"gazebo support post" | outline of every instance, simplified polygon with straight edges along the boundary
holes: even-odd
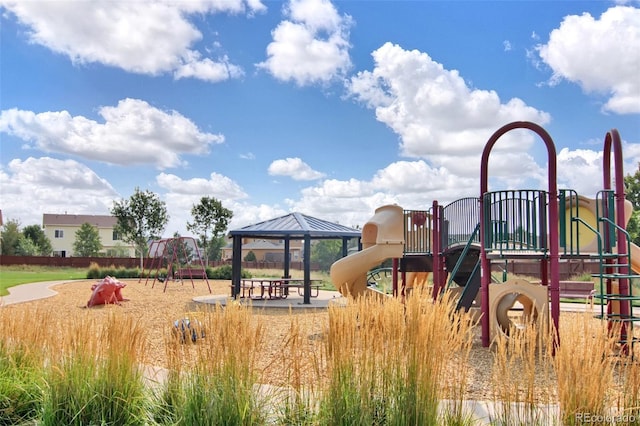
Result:
[[[290,278],[290,238],[286,237],[284,241],[284,269],[283,278]]]
[[[310,273],[311,239],[310,235],[305,235],[304,238],[304,294],[304,299],[303,304],[310,304],[311,289],[310,278]]]
[[[242,261],[242,236],[238,235],[233,235],[233,245],[232,268],[232,298],[237,299],[240,292],[240,288]]]

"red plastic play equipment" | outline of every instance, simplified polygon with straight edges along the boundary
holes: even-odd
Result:
[[[127,299],[122,298],[121,289],[127,285],[110,276],[106,276],[104,279],[91,286],[92,294],[86,306],[90,307],[98,305],[111,304],[120,304],[118,303]]]

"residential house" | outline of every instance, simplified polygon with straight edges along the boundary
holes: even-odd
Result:
[[[115,227],[117,222],[117,218],[113,216],[103,215],[81,215],[59,214],[43,214],[43,226],[44,232],[51,242],[54,256],[67,257],[73,257],[73,246],[76,237],[76,233],[84,223],[88,223],[97,228],[103,249],[101,253],[107,256],[135,257],[135,250],[133,245],[127,244],[121,240],[121,236],[116,232]]]
[[[253,252],[256,257],[256,261],[275,262],[284,262],[284,240],[272,240],[260,239],[244,238],[242,244],[242,259],[243,261],[249,252]],[[289,245],[290,261],[294,262],[303,260],[303,245],[301,240],[291,240]],[[233,250],[232,243],[228,243],[222,250],[222,259],[227,260],[232,258],[233,254]]]

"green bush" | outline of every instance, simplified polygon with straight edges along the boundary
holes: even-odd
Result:
[[[163,278],[167,276],[167,269],[163,268],[159,270],[145,270],[143,274],[139,268],[128,268],[111,266],[106,268],[100,267],[97,263],[92,263],[85,278],[98,280],[108,276],[120,279],[129,278]],[[232,280],[232,265],[223,265],[216,268],[207,267],[206,272],[208,279],[221,280]],[[251,278],[252,276],[250,272],[246,270],[241,270],[241,278]]]
[[[207,275],[209,279],[220,280],[232,280],[232,265],[223,265],[216,268],[207,268]],[[251,278],[251,273],[245,270],[241,270],[241,278]]]
[[[141,272],[139,268],[128,268],[111,266],[107,268],[101,268],[97,263],[92,263],[87,273],[87,279],[101,279],[108,276],[121,279],[128,278],[141,278]],[[148,275],[150,272],[146,271],[145,275]],[[166,277],[166,270],[165,275]]]

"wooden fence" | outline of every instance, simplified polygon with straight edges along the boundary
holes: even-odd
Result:
[[[28,265],[60,267],[89,268],[91,263],[95,263],[102,267],[112,267],[110,266],[129,268],[135,268],[140,266],[140,258],[102,257],[58,257],[36,256],[12,256],[0,255],[0,265]],[[269,269],[284,270],[283,262],[274,262],[256,261],[250,262],[242,261],[242,268],[251,269]],[[295,270],[304,270],[303,261],[292,261],[290,264],[290,269]],[[216,267],[224,265],[231,265],[230,261],[210,261],[208,265],[211,267]],[[310,270],[315,271],[320,269],[317,263],[312,262]],[[145,259],[145,268],[150,265],[155,266],[150,259]]]

